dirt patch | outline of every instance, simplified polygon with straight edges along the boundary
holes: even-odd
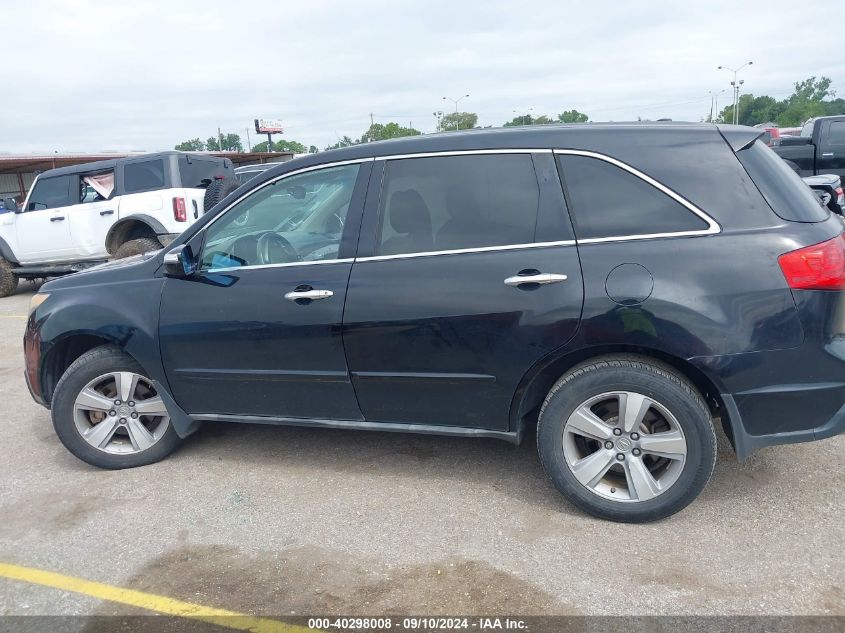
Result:
[[[121,501],[99,496],[75,496],[52,494],[43,494],[25,501],[0,506],[0,515],[5,519],[0,524],[0,534],[7,533],[11,535],[25,531],[37,530],[49,533],[54,530],[69,530],[77,528],[88,520],[92,515],[112,507]]]
[[[234,549],[221,547],[185,548],[165,554],[145,567],[126,584],[129,588],[250,614],[272,616],[338,614],[358,615],[397,614],[531,614],[574,614],[576,609],[559,603],[549,594],[512,574],[481,561],[459,559],[439,561],[433,564],[392,567],[358,559],[320,548],[306,547],[246,556]],[[97,614],[110,615],[134,611],[120,605],[104,604]]]

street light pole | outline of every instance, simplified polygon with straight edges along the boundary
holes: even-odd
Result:
[[[454,103],[455,107],[455,114],[459,113],[458,112],[458,103],[462,100],[469,97],[471,95],[467,94],[462,96],[457,99],[453,99],[445,96],[441,99],[450,101]],[[459,128],[459,124],[457,119],[455,125],[456,125],[455,129],[458,130]]]
[[[712,123],[714,118],[714,112],[718,114],[718,96],[726,91],[724,89],[717,91],[707,91],[711,98],[711,105],[709,121]]]
[[[723,69],[733,73],[733,80],[731,83],[734,95],[733,108],[733,123],[738,125],[738,111],[737,113],[740,86],[744,83],[744,79],[737,82],[737,73],[745,67],[754,64],[750,61],[735,69],[724,66],[718,66],[718,69]]]
[[[514,109],[513,112],[520,115],[519,117],[522,125],[528,125],[528,121],[529,121],[531,117],[531,113],[533,110],[533,106],[527,108],[527,112],[522,113],[518,110]]]

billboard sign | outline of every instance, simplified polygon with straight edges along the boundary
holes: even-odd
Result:
[[[256,119],[254,120],[256,132],[264,134],[281,133],[283,132],[282,121],[275,119]]]

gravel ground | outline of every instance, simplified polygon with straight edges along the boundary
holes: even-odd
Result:
[[[654,525],[620,525],[589,518],[560,497],[540,469],[532,438],[518,448],[499,441],[326,430],[209,424],[162,464],[126,471],[99,471],[77,460],[58,443],[47,410],[33,403],[24,385],[21,339],[32,285],[23,285],[17,294],[0,302],[0,561],[41,568],[217,607],[267,615],[304,614],[832,614],[845,615],[845,503],[845,435],[816,443],[766,449],[740,464],[722,436],[714,478],[699,499],[680,514]],[[132,614],[133,609],[61,591],[0,579],[0,614]]]

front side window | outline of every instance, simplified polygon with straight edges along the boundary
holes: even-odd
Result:
[[[148,160],[124,164],[124,188],[127,193],[146,191],[165,187],[164,166],[164,161],[160,159]]]
[[[336,259],[359,168],[357,164],[329,168],[287,177],[260,188],[233,207],[208,227],[201,265],[202,270],[223,269],[250,266],[322,261]]]
[[[380,223],[377,255],[390,255],[531,243],[534,239],[538,213],[539,187],[530,154],[499,154],[413,158],[389,161],[386,166],[380,205]]]
[[[710,227],[707,222],[674,199],[641,178],[620,167],[600,159],[577,155],[559,155],[558,158],[571,203],[570,207],[576,227],[578,239],[605,238],[687,232],[705,230]]]
[[[845,145],[845,121],[832,121],[829,125],[828,144],[831,145]]]
[[[27,210],[31,211],[48,209],[68,206],[76,203],[71,198],[71,176],[54,176],[56,177],[39,178],[35,184],[34,188],[30,196]]]

